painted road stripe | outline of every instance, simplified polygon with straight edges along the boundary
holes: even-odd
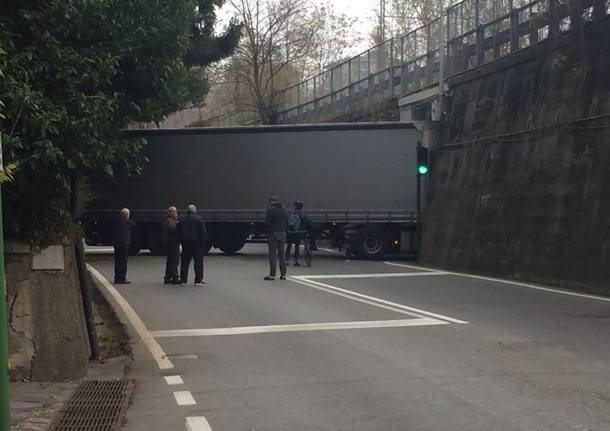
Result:
[[[334,295],[343,297],[351,300],[398,313],[418,318],[422,318],[422,315],[411,312],[404,309],[381,304],[377,302],[355,297],[352,295],[345,293],[340,293],[333,289],[335,287],[325,288],[323,283],[313,281],[309,281],[299,278],[296,276],[291,276],[287,278],[293,282],[317,289]]]
[[[167,384],[170,385],[180,385],[184,384],[184,382],[181,376],[177,375],[172,375],[174,376],[164,376],[165,379]]]
[[[316,279],[346,279],[369,278],[382,278],[405,277],[433,276],[440,275],[444,275],[448,273],[444,272],[431,272],[427,271],[425,272],[397,273],[383,273],[361,274],[346,274],[318,275],[296,276],[294,277],[300,277],[307,280]]]
[[[106,297],[110,296],[112,300],[119,307],[130,323],[135,331],[145,344],[161,370],[173,369],[174,367],[171,361],[166,358],[166,354],[148,330],[140,318],[130,305],[118,291],[107,281],[103,275],[90,265],[86,266],[99,283],[103,289],[107,293]]]
[[[299,324],[257,326],[197,329],[169,330],[154,331],[153,335],[158,338],[219,336],[291,332],[316,331],[358,329],[367,329],[418,326],[427,326],[448,324],[448,322],[436,319],[427,318],[388,320],[374,321],[337,322],[323,323]]]
[[[175,399],[178,406],[186,406],[195,405],[197,404],[192,395],[190,391],[178,391],[173,393]]]
[[[293,281],[300,281],[305,284],[320,290],[325,290],[330,289],[330,293],[336,294],[355,300],[366,300],[373,305],[379,306],[380,305],[389,306],[396,309],[400,309],[409,312],[418,317],[422,317],[425,316],[443,320],[454,323],[461,324],[465,324],[469,322],[430,312],[379,298],[363,294],[316,281],[307,279],[307,276],[292,276],[288,278]]]
[[[339,251],[327,248],[318,248],[318,250],[324,251],[330,253],[336,254],[340,254],[340,252]]]
[[[503,279],[456,272],[447,271],[443,274],[482,280],[517,286],[552,293],[595,300],[606,302],[610,302],[610,297],[605,297],[596,295],[580,293],[546,287],[533,284],[514,281]],[[394,262],[384,262],[385,264],[413,269],[438,272],[435,269],[410,265],[393,263]]]
[[[186,417],[186,427],[188,431],[213,431],[209,424],[205,417]]]

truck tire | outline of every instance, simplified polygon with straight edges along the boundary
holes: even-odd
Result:
[[[352,240],[352,252],[358,257],[365,259],[380,259],[386,254],[390,246],[390,242],[387,235],[380,229],[370,226],[368,227],[363,227],[356,232]]]
[[[217,249],[218,248],[226,254],[231,255],[236,253],[242,249],[246,243],[246,239],[239,239],[235,238],[237,239],[225,240],[216,244]]]

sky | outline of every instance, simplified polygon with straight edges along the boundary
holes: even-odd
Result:
[[[350,55],[355,55],[369,48],[370,44],[368,36],[370,30],[373,26],[373,9],[378,8],[379,0],[327,0],[334,5],[336,11],[358,19],[355,25],[354,30],[359,33],[363,40],[363,42],[353,47],[349,52]],[[221,11],[221,24],[230,17],[230,6],[225,5]],[[321,4],[322,0],[312,0]]]

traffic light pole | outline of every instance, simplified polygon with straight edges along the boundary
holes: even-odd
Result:
[[[8,381],[8,335],[6,305],[6,283],[5,276],[4,253],[3,223],[2,214],[2,208],[1,189],[0,191],[0,431],[10,431],[11,426],[10,421],[10,407]]]
[[[421,175],[419,171],[419,167],[418,165],[416,176],[416,209],[417,213],[416,222],[416,245],[415,243],[416,251],[416,262],[419,261],[421,240],[421,179]],[[417,141],[417,153],[419,158],[421,142]],[[419,159],[418,162],[419,165]]]
[[[421,241],[421,175],[417,174],[416,178],[417,178],[416,186],[417,190],[416,199],[416,209],[417,213],[416,224],[416,245],[415,243],[416,249],[416,262],[419,261]]]

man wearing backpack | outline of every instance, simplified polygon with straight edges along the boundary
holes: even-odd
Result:
[[[301,238],[306,233],[309,228],[310,223],[309,219],[303,210],[303,202],[299,200],[294,203],[294,208],[290,213],[288,218],[287,233],[286,260],[288,263],[290,256],[290,251],[294,243],[295,247],[294,260],[294,266],[300,266],[299,260]]]

